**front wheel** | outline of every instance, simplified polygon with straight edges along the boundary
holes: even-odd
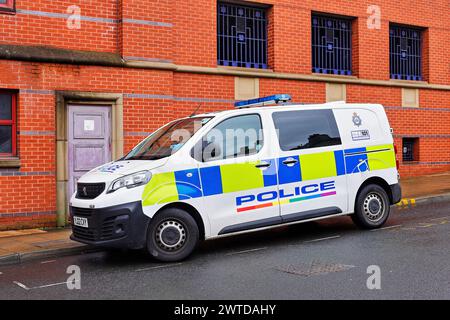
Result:
[[[175,208],[171,208],[163,211],[155,216],[150,223],[147,234],[147,249],[151,256],[160,261],[169,262],[181,261],[189,256],[195,249],[199,241],[199,230],[196,221],[190,214],[183,210]]]
[[[373,229],[382,227],[388,219],[390,212],[390,205],[389,198],[385,190],[380,186],[372,184],[363,188],[357,197],[355,208],[355,213],[351,217],[353,221],[358,227],[366,229]]]

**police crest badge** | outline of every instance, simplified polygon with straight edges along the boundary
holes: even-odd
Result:
[[[359,115],[355,112],[354,114],[353,112],[352,122],[353,120],[354,125],[358,127],[362,125],[362,120]]]

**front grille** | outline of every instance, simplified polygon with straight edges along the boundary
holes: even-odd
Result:
[[[89,217],[92,216],[94,209],[88,209],[84,208],[72,207],[71,210],[73,216]]]
[[[95,241],[97,237],[94,229],[90,229],[76,226],[72,225],[72,229],[73,233],[74,236],[79,239],[91,241]]]
[[[100,195],[105,189],[105,183],[77,183],[77,191],[76,198],[83,199],[94,199]]]
[[[114,237],[114,221],[115,217],[111,217],[109,218],[104,220],[102,224],[100,237],[102,241],[103,240],[107,240],[110,239]]]
[[[127,218],[127,215],[123,215],[123,212],[119,212],[115,215],[105,217],[101,212],[101,209],[90,209],[75,207],[71,207],[71,217],[75,216],[78,217],[83,217],[88,219],[88,228],[72,225],[72,229],[74,237],[81,240],[92,241],[100,241],[111,240],[125,236],[124,233],[116,232],[116,225],[123,229],[123,221],[124,217]]]
[[[116,238],[114,231],[114,222],[115,216],[107,219],[101,224],[100,228],[85,228],[73,225],[72,226],[72,230],[75,237],[83,240],[94,241],[99,241],[110,240]]]

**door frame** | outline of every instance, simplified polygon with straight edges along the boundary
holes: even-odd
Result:
[[[67,224],[69,215],[67,189],[69,176],[68,159],[68,104],[74,104],[100,106],[111,106],[111,156],[113,160],[123,156],[124,143],[123,124],[123,95],[112,93],[78,92],[76,91],[57,91],[56,96],[56,189],[57,226],[62,227]]]

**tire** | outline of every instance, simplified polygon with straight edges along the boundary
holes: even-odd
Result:
[[[157,260],[165,262],[173,262],[180,261],[188,257],[195,249],[199,241],[199,231],[198,226],[195,220],[190,214],[183,210],[175,208],[171,208],[162,211],[153,218],[148,228],[147,235],[147,250],[151,256]]]
[[[354,214],[351,215],[353,222],[359,227],[363,229],[374,229],[382,227],[388,219],[390,212],[390,203],[389,198],[385,190],[379,185],[372,184],[364,187],[357,196]]]

